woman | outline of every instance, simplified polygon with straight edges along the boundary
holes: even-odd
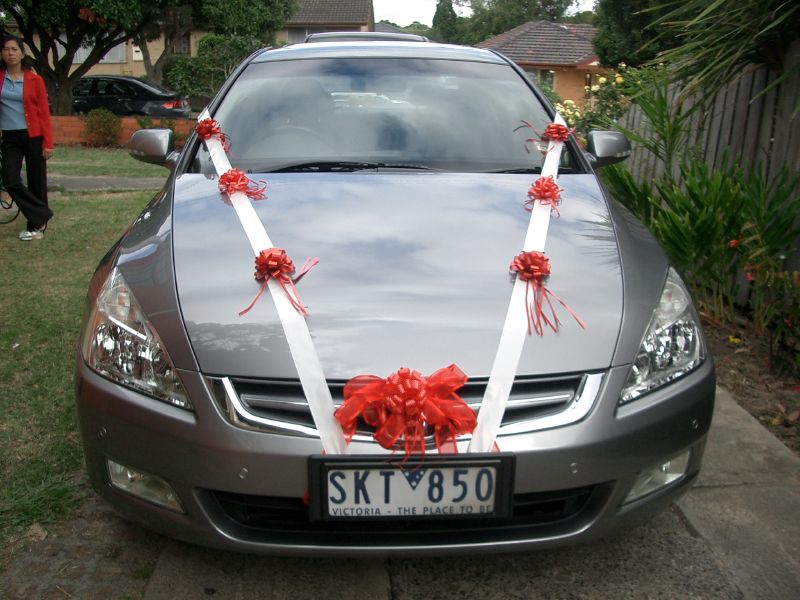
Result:
[[[43,238],[47,223],[53,214],[48,205],[46,178],[46,161],[53,155],[53,143],[50,114],[45,86],[42,78],[23,66],[24,53],[22,40],[14,36],[5,36],[2,41],[0,72],[0,129],[2,133],[2,180],[6,189],[27,219],[27,229],[19,234],[19,239],[25,241]],[[27,169],[27,188],[22,181],[21,174],[23,158]]]

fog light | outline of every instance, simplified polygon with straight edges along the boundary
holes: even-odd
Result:
[[[644,470],[638,477],[629,493],[622,504],[631,502],[660,489],[676,481],[685,475],[689,463],[690,451],[688,450],[683,453],[663,463]]]
[[[176,512],[185,512],[173,488],[162,478],[137,470],[107,459],[107,468],[112,486],[132,495]]]

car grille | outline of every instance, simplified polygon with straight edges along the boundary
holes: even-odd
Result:
[[[299,381],[293,380],[207,377],[210,389],[223,411],[230,421],[240,427],[290,435],[318,437],[310,411]],[[514,382],[502,421],[499,435],[518,434],[568,424],[582,419],[590,411],[599,390],[602,374],[571,374],[547,377],[518,377]],[[487,385],[487,379],[475,379],[467,382],[457,393],[477,413]],[[332,381],[328,383],[335,406],[339,406],[343,401],[344,381]],[[372,429],[361,421],[357,428],[356,441],[371,441]]]
[[[576,531],[590,522],[609,498],[613,484],[602,484],[571,489],[519,494],[514,496],[512,516],[504,519],[423,519],[379,520],[335,522],[310,520],[308,507],[298,498],[269,497],[237,494],[218,491],[203,491],[210,514],[215,515],[219,525],[233,534],[248,537],[270,543],[287,543],[294,545],[334,543],[338,546],[368,546],[424,544],[469,544],[514,539],[533,539]],[[230,524],[243,529],[235,532],[231,531]],[[228,527],[219,520],[228,521]]]

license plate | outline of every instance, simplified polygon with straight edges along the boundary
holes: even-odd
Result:
[[[510,454],[493,453],[460,455],[413,457],[401,464],[402,458],[351,456],[340,457],[312,456],[309,462],[311,508],[311,519],[325,520],[436,518],[501,518],[509,516],[513,485],[514,456]]]

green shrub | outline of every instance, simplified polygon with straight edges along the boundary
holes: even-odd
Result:
[[[154,122],[152,118],[148,115],[144,115],[136,118],[137,124],[140,129],[148,129],[154,127]]]
[[[118,141],[122,128],[121,120],[109,110],[102,108],[98,108],[90,111],[82,117],[84,124],[84,143],[89,146],[97,147],[104,146],[119,146]]]

